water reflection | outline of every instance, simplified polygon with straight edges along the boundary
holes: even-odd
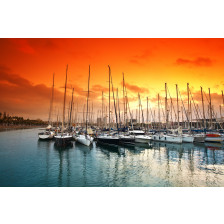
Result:
[[[72,150],[73,148],[73,144],[71,141],[71,144],[65,147],[61,147],[57,146],[54,142],[54,149],[57,151],[59,159],[58,170],[58,186],[70,186],[70,180],[71,172],[70,163],[70,159],[69,150]],[[65,180],[63,183],[63,177],[66,177],[67,181],[66,180],[66,185],[64,184]],[[62,174],[65,173],[64,175]]]
[[[206,142],[205,145],[206,148],[210,150],[224,150],[224,144],[220,143],[218,143]]]
[[[95,146],[96,148],[101,150],[103,153],[109,157],[110,157],[110,153],[114,153],[120,155],[125,155],[125,148],[124,146],[112,145],[108,145],[104,144],[104,145],[96,143],[95,143],[96,145]]]
[[[219,149],[222,149],[222,145],[216,144],[188,144],[190,143],[182,144],[178,144],[164,143],[154,142],[152,147],[159,151],[159,155],[157,157],[159,161],[164,160],[166,161],[166,174],[165,179],[171,184],[169,181],[171,175],[172,177],[172,186],[174,182],[176,186],[203,186],[203,181],[205,181],[207,186],[218,186],[223,184],[223,179],[220,175],[224,174],[223,166],[224,162],[224,151]],[[166,158],[161,158],[161,151],[165,152],[162,154],[166,155]],[[179,170],[175,173],[175,167]],[[213,150],[218,149],[220,150]]]
[[[54,145],[54,141],[37,141],[37,131],[32,131],[11,132],[0,139],[0,170],[2,174],[0,180],[0,186],[11,186],[224,186],[224,150],[222,144],[214,144],[209,143],[203,144],[178,144],[155,142],[151,142],[151,144],[140,144],[133,146],[104,146],[94,143],[92,147],[87,147],[83,145],[73,142],[73,146],[66,148],[60,148]],[[9,141],[13,138],[13,142]]]
[[[93,180],[94,176],[100,178],[99,186],[205,186],[219,186],[224,184],[221,177],[224,173],[223,167],[224,161],[224,151],[222,151],[222,145],[216,144],[194,144],[186,143],[182,144],[155,142],[149,144],[140,144],[133,146],[104,146],[94,143],[92,147],[88,147],[74,143],[74,145],[66,148],[59,148],[54,144],[54,148],[58,155],[59,160],[58,167],[58,177],[57,186],[90,186],[97,185],[97,181]],[[49,174],[50,150],[52,142],[43,142],[38,141],[38,147],[46,150],[46,178]],[[218,148],[220,150],[213,150]],[[74,180],[76,181],[74,185]]]
[[[49,175],[50,159],[50,150],[51,146],[53,143],[53,141],[48,141],[40,140],[40,139],[37,141],[38,149],[45,149],[46,151],[46,162],[45,160],[46,166],[46,171],[44,180],[47,186],[49,182]]]

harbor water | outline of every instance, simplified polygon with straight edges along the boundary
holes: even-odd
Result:
[[[16,130],[0,132],[0,186],[11,187],[112,187],[209,187],[224,186],[224,145],[207,143],[205,144],[171,144],[154,142],[150,145],[138,145],[130,147],[123,146],[115,147],[102,146],[95,143],[90,148],[73,141],[73,146],[62,150],[56,147],[53,140],[49,141],[42,141],[38,140],[38,129],[27,129],[25,130]]]

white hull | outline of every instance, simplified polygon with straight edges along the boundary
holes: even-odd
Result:
[[[154,135],[153,137],[152,135],[152,140],[157,141],[165,142],[176,143],[182,143],[182,137],[180,136],[164,135]]]
[[[135,142],[138,143],[149,143],[152,138],[148,136],[135,136]]]
[[[53,139],[53,135],[52,135],[42,134],[44,135],[39,135],[39,139],[43,140],[52,139]]]
[[[182,142],[191,143],[193,143],[194,139],[194,136],[188,135],[182,135]]]
[[[39,139],[44,140],[53,139],[55,134],[53,133],[55,132],[42,132],[44,133],[39,133],[39,135],[38,133]]]
[[[86,146],[91,146],[89,145],[93,142],[93,138],[89,136],[85,137],[87,136],[81,135],[77,137],[76,140],[78,142]]]

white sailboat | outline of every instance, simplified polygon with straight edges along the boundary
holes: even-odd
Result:
[[[86,134],[82,134],[77,136],[76,139],[76,141],[86,146],[90,146],[93,142],[93,138],[92,137],[88,135],[88,127],[87,129],[88,125],[88,109],[89,95],[89,91],[90,75],[90,65],[89,67],[89,71],[88,86],[87,104],[86,120]]]
[[[165,142],[176,143],[182,143],[182,136],[181,136],[177,134],[163,134],[159,133],[161,134],[156,134],[152,136],[152,140],[157,141]]]
[[[55,134],[54,133],[54,132],[49,130],[48,132],[47,130],[38,134],[40,140],[48,140],[53,139]]]
[[[151,139],[152,141],[152,137],[148,135],[145,135],[144,131],[140,130],[131,130],[133,131],[129,131],[130,136],[131,135],[134,135],[135,141],[137,143],[149,143],[150,141]]]
[[[139,136],[135,136],[135,142],[138,143],[149,143],[152,139],[152,137],[151,136],[143,135],[137,135]]]
[[[190,134],[182,134],[182,141],[188,143],[193,143],[194,141],[194,135]]]
[[[76,137],[76,141],[86,146],[90,146],[93,142],[93,138],[91,136],[87,135],[79,135]]]

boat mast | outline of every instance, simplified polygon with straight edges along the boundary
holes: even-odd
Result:
[[[210,117],[210,127],[212,130],[212,110],[211,99],[210,88],[208,88],[209,92],[209,103]]]
[[[84,103],[83,110],[83,118],[82,127],[84,127],[85,121],[85,105]]]
[[[129,111],[131,123],[132,130],[134,130],[133,127],[133,116],[131,112],[129,103],[128,99],[126,85],[125,87],[125,91],[126,103],[127,103],[126,106],[127,111],[129,108]]]
[[[109,134],[110,132],[110,81],[111,83],[110,74],[110,67],[108,64],[109,72]]]
[[[148,96],[147,98],[147,133],[149,131],[149,127],[148,114]]]
[[[72,98],[70,112],[69,125],[69,129],[71,125],[71,118],[73,107],[73,99],[74,87],[72,90]]]
[[[224,95],[222,90],[222,94],[223,104],[224,107]]]
[[[139,96],[139,104],[141,109],[142,117],[141,127],[143,128],[144,122],[144,116],[142,106],[140,93]]]
[[[126,104],[125,91],[124,77],[124,73],[122,73],[123,75],[123,97],[124,111],[123,115],[124,117],[124,126],[125,128],[125,124],[126,122],[125,123],[126,119]]]
[[[224,107],[224,99],[223,90],[222,93],[223,105]],[[221,115],[221,123],[222,121],[222,113]]]
[[[178,94],[178,86],[176,83],[176,87],[177,101],[177,115],[178,129],[179,127],[179,107]]]
[[[201,90],[202,104],[203,114],[204,126],[205,130],[206,128],[206,121],[205,114],[204,105],[203,92],[202,88],[201,86]]]
[[[168,129],[168,119],[167,106],[167,83],[165,83],[165,115],[166,125],[166,129]]]
[[[57,127],[59,127],[59,118],[58,120],[59,116],[59,111],[58,109],[57,118]]]
[[[53,79],[52,92],[50,104],[50,108],[49,115],[48,124],[52,123],[51,118],[53,106],[54,92],[54,75],[55,75],[53,72]]]
[[[158,93],[158,118],[159,122],[158,127],[160,131],[160,98]]]
[[[87,101],[87,106],[86,119],[86,134],[87,136],[87,132],[88,120],[88,109],[89,95],[89,90],[90,76],[90,64],[89,66],[89,71],[88,84],[88,88]]]
[[[104,125],[104,121],[103,123],[104,119],[104,118],[103,115],[104,117],[103,108],[103,104],[104,106],[103,102],[104,104],[103,99],[103,90],[102,93],[102,119],[101,124],[102,122],[102,129]]]
[[[121,129],[121,121],[120,112],[119,101],[118,88],[117,89],[117,102],[118,110],[119,114],[118,112],[119,116],[119,121],[120,127]]]
[[[184,120],[183,111],[183,107],[181,105],[181,110],[182,120],[181,118],[182,122],[182,128],[184,126],[183,123],[184,125]]]
[[[190,129],[190,104],[189,91],[189,83],[187,83],[187,88],[188,102],[188,116],[187,114],[188,118],[188,129]]]
[[[66,94],[67,82],[67,78],[68,64],[66,68],[66,73],[65,86],[64,97],[63,110],[62,125],[62,133],[64,129],[65,115],[65,110],[66,98]]]
[[[190,102],[190,128],[192,128],[192,108],[191,99]]]
[[[139,128],[141,126],[140,115],[140,94],[138,92],[139,105]]]
[[[118,121],[117,114],[116,105],[114,93],[113,84],[112,79],[112,75],[111,78],[112,90],[113,94],[114,104],[115,113],[117,128],[118,133],[119,135]]]

